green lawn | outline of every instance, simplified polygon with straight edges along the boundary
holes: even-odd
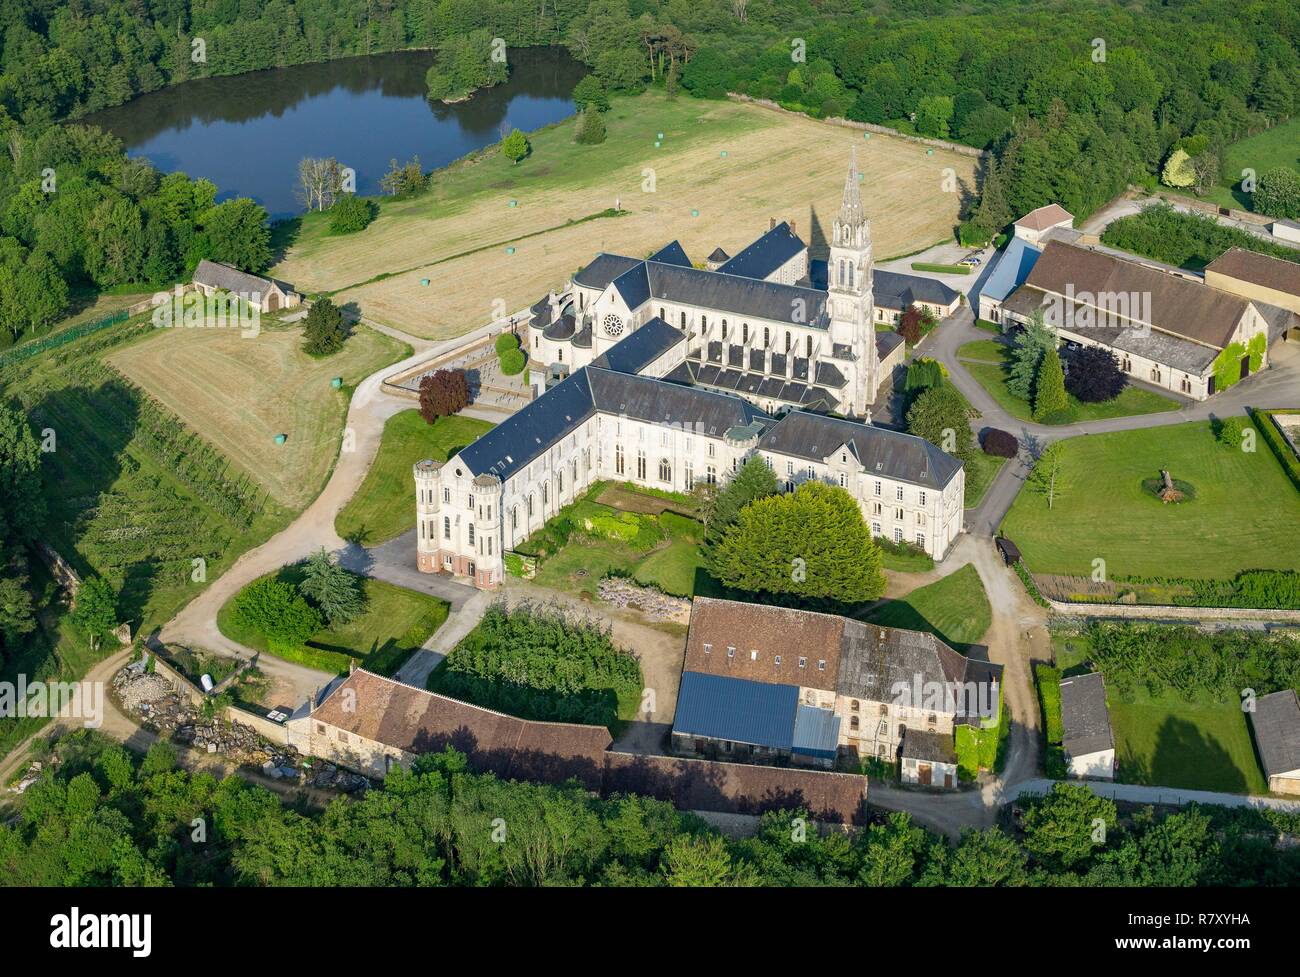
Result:
[[[1005,387],[1005,353],[1009,348],[993,340],[981,340],[965,344],[958,351],[958,357],[972,357],[962,364],[1004,410],[1020,420],[1032,421],[1032,407],[1028,402],[1015,396]],[[1070,414],[1059,423],[1069,423],[1176,410],[1180,405],[1176,400],[1146,389],[1130,385],[1118,397],[1104,403],[1085,403],[1067,393]]]
[[[673,512],[657,516],[642,513],[640,517],[655,522],[664,535],[651,549],[639,549],[629,542],[582,533],[573,537],[555,552],[541,560],[535,579],[539,584],[572,593],[594,596],[599,579],[611,573],[628,576],[643,586],[654,586],[668,594],[689,597],[694,595],[697,582],[703,575],[702,526],[694,520]],[[580,503],[583,514],[590,515],[606,510],[612,515],[616,511],[588,500]],[[587,494],[607,497],[600,490]]]
[[[912,592],[903,598],[886,602],[872,609],[865,617],[867,621],[885,627],[932,632],[958,651],[981,640],[991,624],[991,608],[975,567],[968,564],[941,580]]]
[[[365,612],[348,624],[319,632],[293,655],[277,655],[325,671],[345,673],[353,657],[368,670],[387,675],[394,673],[446,620],[449,604],[437,598],[371,578],[361,578],[367,604]],[[218,613],[217,623],[222,633],[232,640],[261,652],[271,654],[264,636],[240,625],[235,619],[233,597]],[[301,575],[300,566],[283,567],[275,576],[284,581],[297,583]]]
[[[990,486],[1008,459],[986,454],[982,450],[975,452],[971,461],[966,468],[966,481],[964,507],[973,508],[979,505]]]
[[[1256,794],[1268,793],[1267,784],[1258,765],[1245,712],[1235,703],[1188,703],[1178,699],[1139,697],[1132,703],[1119,702],[1114,695],[1107,695],[1119,766],[1118,778],[1121,782]]]
[[[1065,439],[1055,503],[1049,511],[1045,497],[1023,487],[1002,525],[1002,531],[1019,545],[1028,568],[1039,573],[1090,575],[1096,558],[1104,558],[1109,576],[1229,578],[1245,569],[1300,569],[1300,496],[1265,445],[1250,453],[1216,443],[1208,423],[1197,423]],[[1142,488],[1143,479],[1158,477],[1161,467],[1193,486],[1196,498],[1178,505],[1164,505]]]
[[[909,573],[916,573],[927,572],[933,569],[934,561],[929,555],[922,551],[903,553],[894,553],[882,545],[881,550],[883,568],[891,571]]]
[[[433,425],[426,424],[418,410],[412,409],[397,413],[386,422],[378,455],[359,489],[336,518],[335,529],[342,538],[366,545],[374,545],[395,538],[415,526],[415,499],[412,466],[423,458],[444,461],[493,427],[488,422],[457,415],[438,419]]]

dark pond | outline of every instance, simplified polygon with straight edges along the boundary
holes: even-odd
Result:
[[[160,170],[208,178],[218,186],[221,198],[251,196],[277,218],[302,211],[294,192],[298,161],[304,157],[335,157],[356,171],[358,193],[375,194],[392,158],[402,162],[418,154],[425,170],[434,169],[501,139],[503,127],[528,130],[560,120],[573,112],[570,94],[587,69],[559,49],[523,49],[510,51],[511,79],[453,106],[427,101],[423,76],[435,58],[431,51],[384,54],[187,82],[82,119],[112,132],[124,141],[131,154],[148,157]]]

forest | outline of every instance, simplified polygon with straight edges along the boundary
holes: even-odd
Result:
[[[304,809],[234,776],[221,780],[178,767],[172,747],[159,743],[141,758],[84,729],[61,739],[41,779],[29,788],[18,820],[0,827],[0,879],[5,885],[248,886],[849,886],[1125,886],[1294,885],[1300,878],[1300,848],[1276,846],[1280,833],[1296,831],[1296,817],[1262,809],[1199,807],[1161,813],[1147,807],[1124,811],[1080,785],[1058,785],[1048,797],[1022,802],[1016,823],[965,832],[956,843],[925,830],[903,813],[887,814],[856,832],[819,832],[804,810],[765,813],[752,837],[730,840],[666,803],[632,795],[599,797],[574,786],[534,785],[471,772],[455,750],[421,756],[409,773],[396,766],[382,785],[357,799],[337,798],[323,812]]]

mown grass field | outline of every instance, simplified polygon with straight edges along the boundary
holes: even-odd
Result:
[[[340,537],[363,545],[372,546],[394,538],[415,527],[415,487],[411,467],[423,458],[444,461],[493,427],[489,422],[457,415],[439,419],[430,426],[416,409],[410,409],[392,416],[385,424],[379,451],[361,486],[336,517],[335,528]]]
[[[1013,394],[1006,388],[1006,354],[1009,349],[1005,344],[994,340],[979,340],[961,345],[957,352],[962,364],[1004,410],[1021,420],[1032,421],[1032,405]],[[1176,400],[1145,388],[1129,385],[1114,400],[1098,403],[1085,403],[1067,392],[1070,412],[1061,424],[1176,410],[1180,405]]]
[[[968,564],[938,581],[913,591],[902,598],[887,601],[870,610],[863,619],[882,627],[931,632],[958,651],[962,651],[966,646],[979,643],[991,625],[991,607],[975,567]]]
[[[300,326],[264,326],[256,337],[246,338],[236,329],[170,329],[109,355],[107,362],[166,406],[251,477],[255,478],[278,503],[292,509],[302,508],[321,491],[339,450],[351,389],[361,379],[409,354],[406,345],[369,328],[357,327],[340,352],[318,359],[302,352]],[[343,387],[335,391],[330,381],[342,377]],[[283,446],[273,440],[280,432],[288,436]]]
[[[959,187],[973,188],[974,159],[889,137],[862,133],[741,103],[666,97],[653,92],[616,100],[607,117],[608,138],[601,146],[577,146],[571,119],[530,135],[533,153],[516,167],[493,149],[434,174],[430,191],[413,199],[383,200],[379,217],[358,235],[330,236],[325,215],[309,215],[274,273],[304,291],[333,291],[337,301],[357,301],[366,317],[430,339],[456,336],[491,318],[498,298],[513,312],[560,285],[601,250],[644,256],[676,237],[697,262],[719,245],[733,254],[767,229],[770,217],[794,219],[801,236],[822,251],[840,200],[850,144],[855,142],[877,259],[915,252],[953,234],[962,194],[942,190],[945,168],[955,171]],[[571,224],[612,208],[618,199],[625,214]]]
[[[304,647],[291,654],[271,653],[264,635],[241,625],[234,616],[234,597],[218,612],[217,625],[225,636],[248,647],[327,671],[346,673],[351,659],[355,659],[366,669],[385,675],[392,675],[446,621],[449,605],[440,599],[368,577],[359,577],[367,602],[366,611],[348,624],[325,629],[313,635]],[[274,574],[278,579],[295,584],[301,579],[301,567],[289,565]]]
[[[1286,167],[1300,174],[1300,116],[1295,116],[1286,122],[1228,146],[1224,154],[1221,184],[1211,187],[1198,199],[1221,206],[1241,210],[1253,210],[1251,194],[1241,189],[1242,173],[1244,169],[1253,169],[1257,177],[1272,169]],[[1165,187],[1161,184],[1161,189],[1191,197],[1196,197],[1190,190]]]
[[[1300,569],[1300,497],[1265,444],[1250,453],[1216,443],[1209,424],[1201,422],[1066,439],[1053,509],[1048,510],[1046,497],[1023,487],[1002,525],[1002,531],[1019,545],[1028,568],[1037,573],[1090,575],[1096,558],[1104,559],[1109,576],[1228,578],[1245,569]],[[1196,498],[1178,505],[1165,505],[1141,487],[1143,479],[1156,478],[1162,468],[1193,486]]]

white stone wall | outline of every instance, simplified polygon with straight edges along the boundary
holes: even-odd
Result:
[[[1072,778],[1114,780],[1114,750],[1110,749],[1076,757],[1067,757],[1068,775]]]

